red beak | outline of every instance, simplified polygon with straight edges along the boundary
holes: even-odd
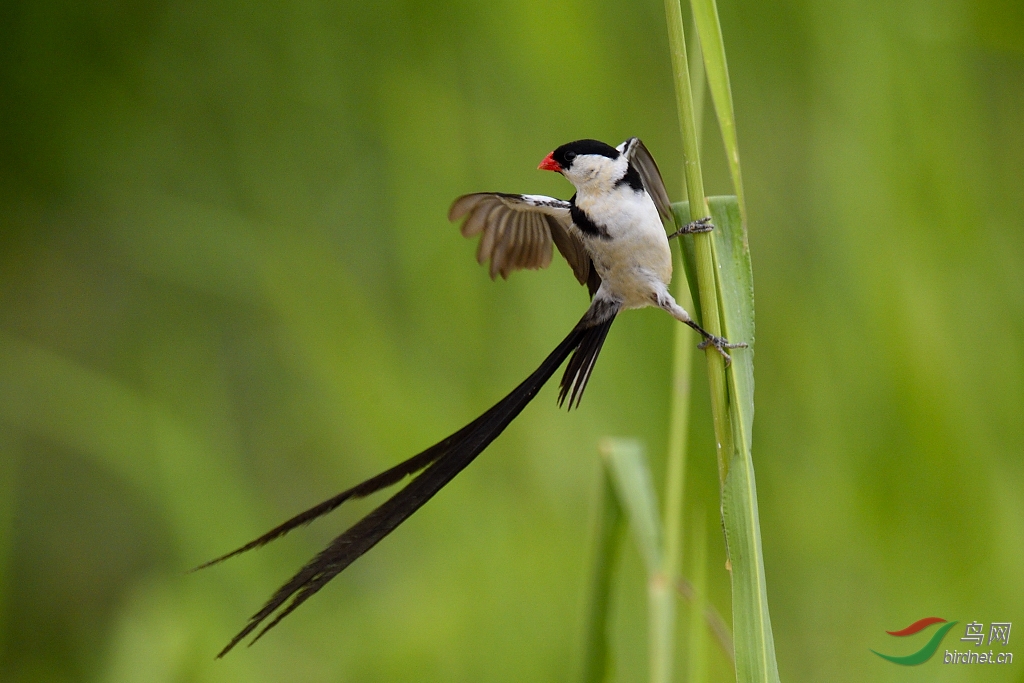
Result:
[[[538,167],[538,169],[559,172],[563,170],[559,163],[553,158],[553,152],[547,155],[542,161]]]

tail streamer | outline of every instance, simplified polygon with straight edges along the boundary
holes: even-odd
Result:
[[[250,644],[258,639],[396,528],[430,499],[466,467],[520,414],[566,359],[570,358],[560,386],[559,405],[569,396],[569,409],[578,404],[619,307],[595,300],[584,317],[531,375],[494,406],[466,426],[415,456],[295,516],[244,546],[196,567],[195,571],[264,545],[332,511],[348,500],[364,497],[393,485],[410,475],[416,475],[411,482],[335,539],[279,588],[217,656],[222,657],[256,629],[260,629]]]

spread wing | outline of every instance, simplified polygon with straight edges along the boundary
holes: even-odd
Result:
[[[478,263],[490,262],[489,272],[493,280],[498,274],[505,278],[514,270],[546,268],[550,263],[553,243],[569,264],[579,282],[587,285],[592,297],[600,284],[600,279],[580,238],[570,229],[571,221],[568,202],[546,196],[493,193],[475,193],[461,196],[454,201],[449,211],[449,220],[456,221],[466,217],[461,229],[463,236],[472,237],[481,234],[477,255]]]
[[[620,149],[627,157],[639,174],[645,188],[652,198],[663,221],[671,225],[674,221],[671,205],[660,171],[653,157],[639,138],[633,137],[622,144]]]

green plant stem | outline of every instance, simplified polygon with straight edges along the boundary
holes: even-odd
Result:
[[[693,220],[705,216],[704,195],[702,174],[699,157],[699,141],[696,131],[693,100],[688,63],[681,6],[678,0],[665,0],[670,52],[673,71],[683,148],[683,161],[684,177]]]
[[[691,32],[691,39],[688,49],[688,57],[690,73],[690,83],[696,85],[692,93],[693,101],[695,132],[698,143],[698,152],[702,150],[705,103],[705,85],[706,79],[704,61],[701,56],[701,45],[697,35],[697,27],[695,19]]]
[[[674,336],[674,366],[670,414],[670,427],[665,486],[664,533],[664,549],[660,571],[652,580],[650,600],[652,608],[651,659],[651,681],[672,681],[675,645],[676,601],[673,587],[679,582],[687,452],[686,447],[692,378],[693,339],[687,328],[677,324]],[[689,290],[683,278],[679,278],[675,286],[677,299],[684,308],[693,308]],[[682,273],[681,259],[677,258],[676,267]]]
[[[692,336],[677,326],[674,337],[673,391],[671,401],[669,447],[667,462],[665,511],[664,515],[665,543],[662,568],[650,587],[650,680],[654,683],[669,683],[672,679],[675,645],[676,602],[673,588],[677,581],[685,478],[685,443],[688,430],[688,417],[692,359]],[[679,42],[669,39],[674,69],[677,65],[677,51],[681,56],[682,64],[686,65],[685,42],[682,36],[682,17],[678,1],[666,0],[666,11],[670,12],[672,6],[678,17],[676,23],[669,19],[670,35],[676,25],[679,31]],[[674,285],[675,295],[684,307],[692,310],[688,289],[683,277],[677,277]],[[686,96],[689,108],[693,106],[687,83]],[[676,258],[676,268],[681,273],[681,259]],[[677,84],[677,98],[681,96]]]
[[[672,392],[670,398],[670,426],[666,473],[664,522],[665,542],[662,571],[669,585],[676,585],[680,579],[681,545],[685,489],[690,399],[692,385],[693,343],[691,330],[677,324],[674,328],[673,372]],[[693,300],[684,277],[677,277],[673,285],[674,295],[678,303],[686,310],[693,310]],[[703,65],[699,60],[690,60],[695,66],[695,76],[702,81],[703,77]],[[680,250],[675,258],[675,272],[684,273]],[[671,590],[666,590],[666,600],[671,600]],[[699,97],[698,110],[702,109],[703,97]]]
[[[661,571],[650,578],[650,680],[654,683],[669,683],[672,679],[675,646],[676,601],[673,588],[677,583],[685,475],[685,454],[692,337],[688,340],[679,329],[676,334],[669,458],[666,475],[665,542]],[[699,139],[696,126],[681,7],[678,0],[666,0],[665,6],[683,146],[683,167],[691,221],[707,216],[699,154]],[[731,452],[731,434],[725,390],[724,364],[720,355],[712,347],[707,354],[720,478],[723,483]],[[709,234],[700,234],[696,236],[697,275],[705,329],[718,336],[720,327],[714,265],[713,244]],[[686,308],[693,309],[685,283],[678,277],[674,290]]]
[[[690,0],[695,23],[700,36],[704,36],[701,47],[708,71],[720,74],[719,78],[709,79],[709,86],[715,106],[735,192],[739,206],[742,222],[745,227],[747,217],[742,179],[731,87],[716,0]]]
[[[689,631],[687,679],[688,683],[701,683],[707,679],[707,659],[705,613],[705,601],[707,582],[706,571],[707,567],[706,522],[703,515],[692,525],[693,557],[693,598],[691,602]]]
[[[750,439],[753,414],[753,348],[737,352],[738,360],[726,370],[723,358],[708,348],[707,362],[722,495],[721,509],[732,587],[736,677],[739,682],[778,683],[779,679],[767,599]],[[742,186],[731,96],[723,43],[714,0],[691,0],[706,69],[736,190],[735,217],[730,215],[728,203],[715,204],[717,231],[696,235],[692,242],[703,326],[710,334],[721,335],[725,331],[752,345],[754,340],[754,308]],[[671,52],[677,91],[691,221],[709,211],[703,192],[680,8],[671,0],[666,0]],[[719,261],[718,248],[725,261]]]
[[[665,540],[664,571],[671,582],[675,582],[679,574],[680,552],[683,521],[683,509],[686,474],[687,441],[692,377],[692,360],[693,350],[692,335],[687,334],[681,326],[677,326],[674,342],[674,367],[671,406],[669,445],[666,473],[666,489],[664,518]],[[690,298],[688,288],[684,285],[678,288],[681,304],[685,307]]]
[[[678,0],[665,0],[671,59],[673,68],[683,150],[683,164],[691,221],[710,215],[706,204],[699,155],[699,143],[696,131],[694,111],[681,8]],[[724,484],[733,450],[724,360],[714,347],[708,347],[706,353],[720,480]],[[713,335],[721,334],[713,239],[709,233],[701,233],[694,236],[698,286],[703,318],[701,322],[704,328]]]
[[[659,629],[652,633],[652,680],[671,681],[674,664],[674,640],[676,617],[676,601],[671,587],[679,584],[681,556],[689,416],[693,361],[693,339],[691,331],[683,325],[675,325],[674,330],[673,373],[672,392],[670,398],[670,419],[669,444],[666,461],[665,502],[663,527],[665,531],[663,561],[657,587],[652,587],[652,603],[657,603],[658,620],[651,623]],[[675,299],[685,310],[693,310],[693,301],[684,274],[681,249],[675,257],[674,271],[681,274],[673,284]]]

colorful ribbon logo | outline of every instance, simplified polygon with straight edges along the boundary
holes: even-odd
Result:
[[[959,622],[954,621],[947,624],[945,619],[934,617],[928,617],[917,621],[901,630],[886,632],[892,636],[903,637],[915,634],[937,623],[945,623],[945,625],[939,628],[922,648],[913,654],[902,656],[896,656],[888,655],[872,650],[876,655],[894,663],[905,666],[912,666],[922,664],[933,656],[947,632]]]

